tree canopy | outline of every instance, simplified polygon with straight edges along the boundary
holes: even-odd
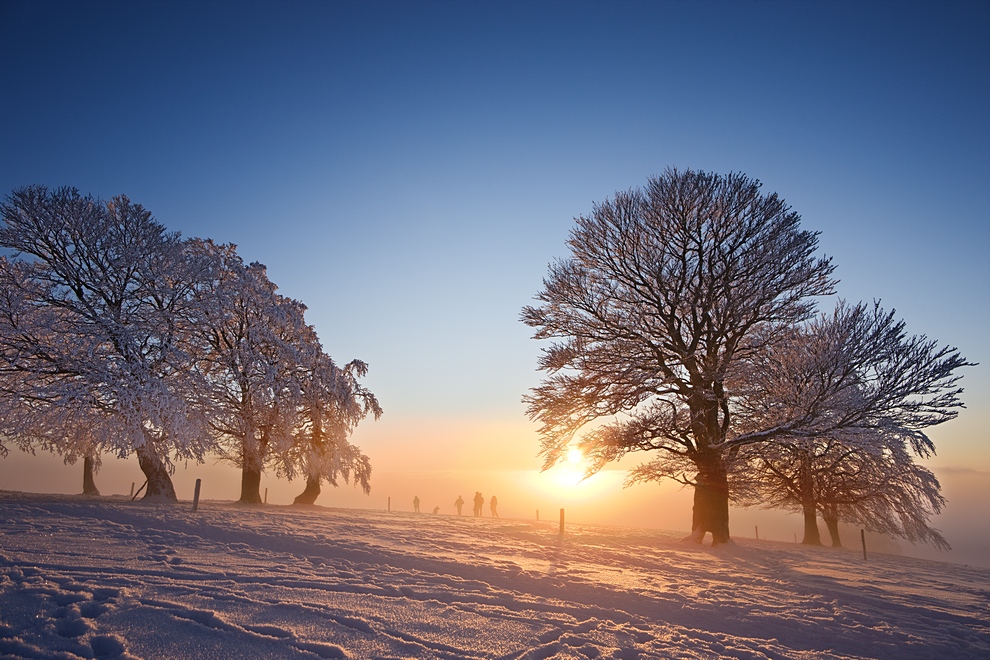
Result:
[[[234,247],[168,232],[147,210],[123,196],[108,201],[82,196],[76,189],[32,186],[13,191],[1,206],[0,245],[14,254],[0,259],[0,451],[7,452],[6,441],[19,448],[54,450],[72,462],[79,456],[98,461],[101,453],[135,454],[148,481],[147,497],[176,500],[170,477],[176,461],[201,461],[208,452],[232,459],[243,471],[242,501],[257,502],[261,471],[271,468],[292,479],[304,466],[300,445],[313,445],[302,430],[309,427],[314,405],[348,411],[334,419],[332,439],[358,468],[367,489],[371,463],[345,440],[363,415],[353,413],[353,406],[377,416],[382,412],[374,396],[357,382],[368,368],[358,360],[345,370],[351,387],[316,388],[313,374],[336,369],[304,315],[304,304],[278,294],[262,264],[243,264]],[[311,468],[335,485],[338,474],[351,475],[350,463]]]
[[[878,308],[840,303],[832,317],[814,315],[818,300],[834,293],[833,266],[828,258],[816,257],[817,233],[800,229],[800,218],[777,194],[763,194],[760,183],[737,173],[727,175],[672,169],[649,180],[644,188],[621,192],[578,218],[567,242],[571,256],[552,263],[536,305],[524,307],[521,320],[535,329],[534,338],[551,341],[538,362],[546,378],[525,397],[530,417],[539,422],[544,466],[553,466],[575,442],[592,458],[592,472],[634,450],[653,452],[653,459],[633,472],[630,479],[672,478],[695,487],[692,535],[698,541],[711,531],[714,544],[729,541],[728,506],[733,465],[744,446],[835,432],[897,427],[909,433],[917,452],[930,447],[922,428],[951,419],[960,405],[954,370],[968,363],[952,348],[941,348],[924,337],[906,337],[903,325]]]

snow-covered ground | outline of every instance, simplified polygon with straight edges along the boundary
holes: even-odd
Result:
[[[92,499],[0,492],[0,653],[5,657],[280,658],[827,658],[836,657],[941,658],[990,657],[990,569],[877,554],[864,563],[861,552],[750,540],[715,549],[690,545],[662,532],[570,525],[561,538],[556,523],[311,507],[243,507],[225,502],[205,502],[195,514],[189,504],[156,505],[113,498]]]

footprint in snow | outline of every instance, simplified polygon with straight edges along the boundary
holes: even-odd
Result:
[[[89,624],[81,618],[73,618],[71,619],[61,619],[55,623],[56,632],[61,636],[68,638],[75,638],[83,635],[91,630]]]

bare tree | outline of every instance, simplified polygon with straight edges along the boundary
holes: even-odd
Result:
[[[813,297],[832,293],[830,261],[814,257],[818,235],[799,229],[799,217],[778,196],[760,194],[760,183],[737,174],[722,176],[703,172],[670,170],[649,180],[645,189],[633,189],[595,206],[591,215],[579,217],[568,241],[572,256],[552,264],[537,306],[525,307],[521,319],[536,330],[535,338],[557,340],[542,355],[539,365],[549,376],[525,398],[531,418],[540,421],[545,468],[559,460],[576,435],[597,420],[624,416],[585,433],[580,443],[594,460],[593,470],[631,451],[657,452],[650,473],[695,486],[692,535],[699,543],[709,531],[715,544],[729,541],[727,459],[734,433],[731,395],[725,384],[736,364],[763,350],[776,331],[807,319],[814,311]]]
[[[867,442],[879,432],[903,434],[919,455],[935,448],[923,429],[953,418],[961,405],[955,369],[968,364],[955,348],[941,347],[925,337],[907,337],[902,323],[878,307],[840,303],[831,315],[813,316],[813,297],[832,293],[831,263],[813,257],[817,234],[798,230],[799,217],[774,195],[761,195],[758,183],[742,177],[670,170],[641,190],[633,190],[595,207],[591,216],[579,218],[568,242],[573,256],[553,264],[538,298],[543,304],[523,309],[523,321],[537,329],[535,338],[558,340],[543,353],[539,366],[550,375],[525,398],[531,417],[540,421],[545,468],[554,464],[580,432],[577,442],[593,460],[591,472],[632,451],[652,451],[654,458],[630,473],[629,481],[670,478],[695,487],[692,538],[700,542],[711,531],[714,544],[729,541],[728,506],[732,484],[752,488],[749,477],[734,470],[744,447],[840,434]]]
[[[737,500],[742,504],[796,511],[802,514],[804,522],[803,544],[821,545],[817,514],[821,515],[830,533],[832,547],[840,547],[839,522],[857,524],[871,531],[933,545],[939,549],[949,549],[948,541],[930,525],[931,517],[941,511],[945,503],[938,480],[930,471],[916,463],[904,434],[877,432],[869,438],[851,438],[847,444],[838,437],[779,439],[775,442],[752,446],[744,450],[745,461],[735,467],[745,471],[752,487]]]

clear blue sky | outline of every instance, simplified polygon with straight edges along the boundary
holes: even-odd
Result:
[[[617,190],[637,186],[669,166],[747,173],[789,201],[837,264],[841,295],[853,300],[878,298],[908,321],[908,329],[956,346],[982,366],[965,370],[966,416],[936,434],[944,464],[990,470],[990,451],[986,446],[990,305],[990,2],[16,2],[0,0],[0,193],[25,184],[70,185],[103,198],[124,192],[182,234],[236,243],[245,259],[263,261],[282,292],[304,301],[328,351],[341,362],[358,356],[372,364],[368,381],[387,411],[379,433],[363,445],[377,465],[386,465],[403,429],[448,417],[479,424],[524,420],[520,396],[539,379],[534,366],[539,347],[517,317],[539,288],[549,260],[562,255],[572,219]],[[535,468],[536,434],[504,439]]]

